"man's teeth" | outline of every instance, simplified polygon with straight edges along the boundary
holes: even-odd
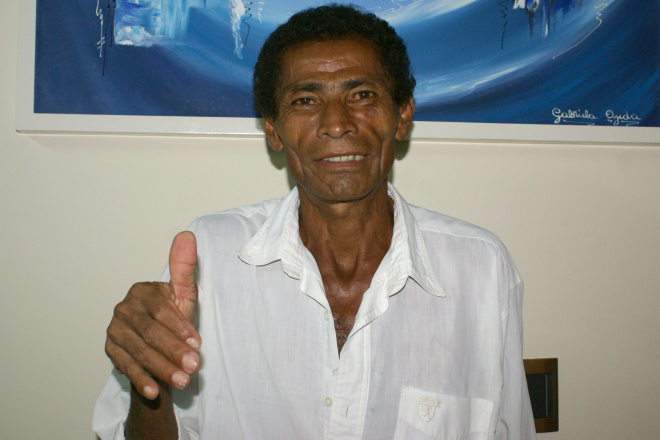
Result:
[[[344,156],[341,156],[328,158],[324,159],[325,161],[338,162],[358,161],[363,159],[366,156],[362,155],[348,155]]]

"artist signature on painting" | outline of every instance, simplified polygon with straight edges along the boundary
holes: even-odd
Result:
[[[613,125],[616,126],[622,125],[626,126],[639,125],[641,118],[634,113],[630,113],[626,111],[624,114],[618,114],[611,110],[607,110],[606,115],[607,121]]]
[[[554,124],[590,125],[595,125],[600,118],[587,110],[578,109],[576,110],[571,109],[565,110],[555,107],[552,111],[552,115],[554,119]],[[629,112],[618,113],[612,110],[606,110],[604,118],[611,126],[632,126],[640,124],[641,119],[637,114]]]
[[[552,114],[555,119],[554,124],[569,123],[574,124],[593,125],[595,120],[599,119],[587,110],[580,110],[582,109],[575,110],[569,109],[564,111],[559,108],[555,108],[552,110]]]

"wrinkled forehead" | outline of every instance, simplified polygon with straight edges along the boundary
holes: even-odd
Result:
[[[382,78],[391,90],[392,80],[383,67],[376,47],[373,43],[360,38],[342,38],[344,39],[320,40],[308,41],[288,48],[281,54],[278,65],[278,73],[277,86],[275,92],[276,97],[280,95],[282,88],[290,86],[291,81],[306,73],[331,74],[335,72],[355,70],[364,72],[369,71],[371,76]]]

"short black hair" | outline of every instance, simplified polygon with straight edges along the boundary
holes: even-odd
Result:
[[[416,82],[412,74],[406,47],[403,41],[386,21],[353,5],[342,5],[333,3],[315,8],[306,9],[291,16],[287,22],[281,25],[268,37],[261,50],[253,73],[253,89],[255,109],[265,118],[273,118],[277,116],[276,92],[280,78],[280,63],[285,52],[308,42],[317,42],[347,39],[356,39],[374,44],[378,58],[386,74],[392,83],[392,97],[395,104],[400,105],[412,97]]]

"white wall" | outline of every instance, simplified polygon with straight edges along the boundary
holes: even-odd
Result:
[[[0,439],[94,439],[90,428],[93,403],[111,368],[103,352],[104,333],[113,308],[134,281],[157,278],[166,260],[171,237],[197,215],[284,194],[290,187],[279,158],[269,155],[262,139],[105,136],[19,135],[14,130],[17,0],[4,0],[0,24],[0,238]],[[527,286],[525,305],[525,357],[559,357],[560,432],[540,436],[540,440],[644,439],[659,438],[658,397],[660,390],[660,153],[658,146],[647,147],[582,145],[445,143],[413,141],[395,164],[393,181],[409,201],[482,225],[500,235],[515,257]]]

